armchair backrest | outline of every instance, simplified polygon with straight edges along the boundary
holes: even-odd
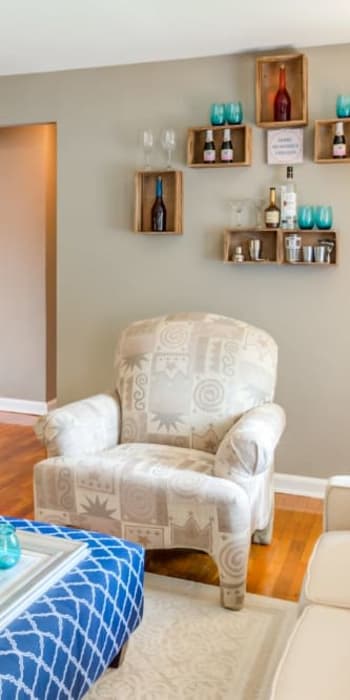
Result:
[[[132,323],[122,332],[118,342],[115,365],[116,371],[116,388],[120,398],[122,415],[121,442],[145,442],[189,447],[215,453],[223,436],[236,420],[249,409],[272,400],[276,381],[277,357],[277,345],[268,333],[243,322],[215,314],[195,313],[179,313]]]

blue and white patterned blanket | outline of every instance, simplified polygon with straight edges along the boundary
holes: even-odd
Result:
[[[25,520],[0,517],[0,522],[7,520],[19,529],[87,542],[90,550],[90,554],[0,632],[0,700],[80,700],[118,653],[142,618],[143,606],[144,551],[141,546],[106,535]]]

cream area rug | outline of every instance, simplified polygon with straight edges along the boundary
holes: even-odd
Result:
[[[83,698],[87,700],[266,700],[275,668],[296,618],[297,604],[266,597],[247,594],[244,609],[238,612],[223,609],[220,605],[218,587],[152,574],[145,574],[145,604],[143,621],[131,637],[123,664],[119,669],[108,670]]]

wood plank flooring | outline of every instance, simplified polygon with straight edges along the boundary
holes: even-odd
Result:
[[[276,494],[276,507],[273,543],[268,546],[252,545],[249,564],[247,588],[249,592],[296,601],[299,595],[306,565],[315,541],[322,530],[322,500]],[[0,514],[28,518],[33,518],[32,476],[33,465],[45,456],[45,452],[36,437],[31,425],[35,419],[0,413]],[[152,572],[214,584],[218,583],[217,569],[210,557],[203,553],[176,550],[146,552],[146,569]]]

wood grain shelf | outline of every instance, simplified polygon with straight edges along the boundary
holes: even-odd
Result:
[[[250,265],[277,264],[280,257],[279,248],[278,229],[234,228],[236,229],[226,229],[224,233],[224,262],[240,265]],[[260,261],[251,261],[249,255],[249,241],[258,238],[262,241],[261,250],[261,257],[264,259]],[[233,260],[234,253],[236,246],[241,246],[245,261],[238,263]]]
[[[350,163],[350,118],[333,118],[335,119],[324,120],[324,119],[315,121],[314,137],[314,162],[320,164]],[[347,152],[348,154],[346,158],[333,158],[332,153],[333,140],[335,132],[335,125],[340,122],[344,123],[344,133],[347,146]]]
[[[287,54],[283,55],[273,55],[256,58],[256,124],[265,128],[285,128],[305,126],[308,122],[308,92],[307,59],[304,54]],[[282,63],[286,68],[286,86],[291,99],[291,120],[274,122],[274,100],[279,84],[279,68]]]
[[[308,230],[289,230],[277,228],[273,229],[261,228],[238,228],[226,229],[224,233],[224,262],[237,265],[264,265],[273,264],[294,266],[323,267],[327,267],[337,264],[337,235],[335,231],[320,230],[316,229]],[[334,244],[329,263],[306,262],[302,261],[293,263],[287,262],[285,254],[285,236],[298,233],[302,240],[301,245],[317,245],[320,240],[331,240]],[[250,260],[249,251],[249,241],[258,238],[261,240],[261,256],[262,260],[256,261]],[[233,258],[236,246],[241,246],[244,257],[244,262],[235,262]]]
[[[135,192],[134,215],[134,232],[153,236],[180,235],[183,233],[183,175],[182,171],[168,170],[161,170],[153,171],[138,171],[135,175]],[[155,200],[156,182],[158,176],[162,176],[163,186],[163,198],[166,209],[167,219],[167,230],[164,232],[153,232],[151,226],[151,212],[153,204]]]
[[[187,166],[194,168],[226,168],[250,166],[252,158],[252,128],[244,124],[234,125],[225,125],[221,126],[210,126],[193,127],[188,129],[187,148]],[[231,137],[233,148],[233,163],[223,163],[219,161],[222,142],[225,128],[229,128],[231,132]],[[213,137],[215,144],[217,161],[214,163],[203,163],[203,155],[205,140],[205,132],[209,129],[213,130]]]

